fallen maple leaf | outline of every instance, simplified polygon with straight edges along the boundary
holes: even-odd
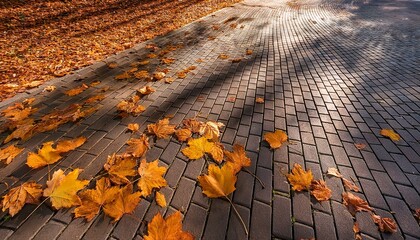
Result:
[[[183,71],[177,73],[177,77],[182,79],[186,78],[187,74],[187,72]]]
[[[169,78],[165,78],[165,83],[169,84],[173,82],[175,79],[171,77],[167,77]]]
[[[359,188],[356,184],[355,186],[355,183],[351,181],[346,179],[347,178],[342,177],[343,183],[346,190],[348,191],[353,190],[351,191],[359,192]]]
[[[145,65],[147,65],[151,62],[148,60],[145,60],[141,61],[137,64],[144,66]]]
[[[85,101],[85,104],[90,104],[102,101],[105,97],[105,95],[101,94],[100,95],[96,95],[91,97]]]
[[[127,154],[123,155],[118,155],[114,153],[113,155],[109,156],[108,155],[107,161],[104,165],[104,169],[107,171],[110,176],[110,180],[114,183],[118,185],[130,183],[130,180],[126,177],[131,177],[136,175],[136,171],[135,168],[137,165],[136,161],[132,156]]]
[[[109,63],[107,66],[109,67],[107,68],[113,69],[119,66],[118,65],[118,64],[114,62],[113,63]]]
[[[326,172],[327,176],[334,176],[340,178],[344,177],[343,176],[338,170],[339,169],[333,168],[328,168],[327,173]]]
[[[112,202],[116,197],[120,190],[118,187],[111,187],[110,180],[107,178],[102,178],[97,180],[95,189],[91,189],[83,191],[78,194],[81,200],[81,205],[74,210],[75,216],[76,218],[80,217],[84,217],[87,221],[91,221],[99,212],[101,208],[104,204]]]
[[[150,75],[148,71],[144,70],[140,71],[134,74],[134,76],[138,79],[142,80],[150,78]]]
[[[38,204],[40,199],[42,196],[42,185],[32,182],[25,182],[19,186],[11,189],[9,191],[3,198],[2,205],[2,211],[4,212],[9,208],[9,213],[11,217],[12,217],[20,211],[26,203],[31,204]]]
[[[133,116],[137,116],[141,113],[145,111],[145,107],[139,104],[140,97],[136,95],[133,96],[133,97],[128,100],[124,100],[119,103],[118,102],[117,108],[120,112],[133,115]]]
[[[157,72],[153,73],[153,79],[158,81],[164,78],[165,78],[166,74],[163,72]]]
[[[46,87],[42,90],[44,91],[51,92],[55,90],[56,88],[56,86],[53,86],[51,85]]]
[[[164,167],[159,167],[158,164],[159,161],[156,159],[155,161],[148,163],[147,164],[146,159],[142,159],[140,163],[140,165],[138,169],[138,172],[140,176],[140,180],[138,182],[138,186],[141,191],[141,195],[145,197],[146,197],[151,194],[153,189],[155,188],[159,188],[167,186],[167,183],[163,176],[166,172],[167,169]]]
[[[90,87],[85,84],[80,85],[82,86],[72,89],[71,89],[67,91],[65,91],[65,94],[69,96],[73,96],[77,95],[81,93]]]
[[[397,231],[397,225],[395,221],[393,219],[389,218],[382,218],[381,216],[371,213],[371,216],[374,222],[377,224],[380,231],[380,232],[384,232],[393,233]]]
[[[82,136],[74,139],[64,140],[58,142],[56,147],[56,151],[60,153],[63,153],[74,150],[82,145],[86,142],[87,138]]]
[[[311,195],[312,195],[319,201],[326,201],[330,199],[332,194],[331,195],[331,190],[327,187],[325,181],[321,180],[313,180],[311,183],[310,187],[311,191]]]
[[[129,79],[131,76],[129,72],[125,72],[123,73],[122,73],[118,75],[115,76],[115,80],[122,80]]]
[[[268,133],[265,133],[264,136],[264,140],[268,142],[270,146],[271,149],[276,149],[281,147],[283,143],[287,142],[288,138],[287,134],[283,131],[281,130],[277,130],[273,133],[272,132]]]
[[[145,86],[137,90],[141,95],[148,95],[156,91],[155,89],[147,85],[148,86]]]
[[[114,201],[105,203],[103,207],[104,212],[109,216],[114,219],[114,222],[118,221],[124,214],[127,214],[132,213],[138,204],[140,200],[140,192],[136,192],[132,193],[133,189],[133,185],[129,184],[119,190],[114,199]]]
[[[251,49],[247,49],[246,51],[246,55],[252,55],[253,51]]]
[[[415,211],[414,216],[419,224],[420,224],[420,208],[416,208]]]
[[[96,81],[94,81],[90,83],[90,86],[93,87],[98,85],[102,82],[98,80]]]
[[[161,61],[163,64],[171,64],[176,60],[173,58],[162,58]]]
[[[135,132],[139,131],[139,124],[135,123],[132,123],[128,124],[128,128],[127,126],[128,130],[129,130],[133,132]]]
[[[220,128],[224,127],[225,125],[222,123],[220,122],[208,121],[204,124],[201,124],[200,131],[199,129],[199,134],[206,138],[215,142],[216,142],[219,140],[220,134]]]
[[[356,222],[354,222],[353,229],[355,240],[362,240],[362,237],[361,237],[359,224]]]
[[[87,179],[82,181],[77,179],[79,174],[79,169],[75,169],[67,175],[65,175],[63,170],[60,169],[54,172],[51,180],[47,181],[47,187],[48,188],[44,189],[43,196],[45,197],[49,197],[53,207],[57,210],[63,208],[69,208],[73,206],[81,205],[81,199],[77,196],[77,192],[85,187],[89,182]]]
[[[232,59],[232,63],[238,63],[242,61],[242,58],[234,58],[236,59]]]
[[[176,130],[175,134],[177,137],[178,141],[183,142],[188,140],[192,135],[192,133],[190,129],[182,128],[184,129],[180,129]]]
[[[175,132],[175,125],[170,125],[169,123],[169,119],[165,118],[163,119],[158,121],[158,123],[154,124],[150,124],[147,126],[148,132],[154,135],[159,139],[164,138],[162,139],[166,139]]]
[[[151,53],[147,54],[147,57],[150,58],[156,58],[157,56],[157,55],[153,53]]]
[[[17,155],[21,153],[24,149],[25,148],[19,148],[14,145],[9,145],[9,146],[0,150],[0,161],[1,161],[5,162],[6,165],[10,164]]]
[[[256,103],[264,103],[264,99],[260,97],[257,97],[256,99]]]
[[[142,157],[146,153],[149,148],[149,140],[147,136],[143,134],[139,137],[141,138],[132,138],[127,141],[127,143],[129,146],[127,149],[127,153],[131,154],[135,157]]]
[[[301,165],[296,163],[295,163],[293,168],[291,171],[291,173],[286,175],[288,180],[292,186],[293,191],[298,191],[307,190],[310,188],[313,177],[312,173],[310,169],[307,171],[303,170]]]
[[[229,56],[225,54],[221,54],[217,57],[220,59],[228,59],[229,57]]]
[[[162,207],[162,208],[167,206],[166,200],[164,195],[162,193],[158,192],[156,192],[155,199],[157,204],[161,207]]]
[[[239,144],[235,144],[233,147],[233,151],[232,152],[226,151],[224,151],[224,155],[226,156],[227,165],[230,165],[234,174],[237,174],[243,167],[247,167],[251,166],[251,162],[250,158],[247,157],[246,154],[244,146],[243,146]]]
[[[28,124],[16,126],[18,127],[9,135],[8,135],[4,141],[4,143],[8,143],[10,141],[14,139],[18,139],[27,140],[31,137],[32,137],[35,132],[35,125],[31,123],[28,123]]]
[[[389,138],[394,141],[398,141],[402,139],[401,138],[400,135],[395,132],[394,130],[390,129],[382,129],[380,132],[381,135]]]
[[[198,179],[203,192],[207,197],[211,198],[226,197],[236,189],[235,186],[237,178],[233,171],[231,167],[227,165],[225,165],[221,168],[214,164],[210,164],[208,168],[208,174],[199,176]]]
[[[366,201],[355,195],[350,192],[343,192],[342,195],[343,200],[343,204],[347,207],[349,212],[354,216],[356,212],[361,211],[365,211],[370,212],[374,210],[368,205],[368,204]]]
[[[211,154],[209,155],[218,162],[220,163],[223,159],[223,150],[220,145],[217,145],[216,143],[208,141],[208,139],[201,137],[202,138],[194,139],[190,139],[188,142],[188,147],[183,149],[182,148],[182,153],[186,156],[191,160],[196,160],[204,156],[205,153]]]
[[[191,119],[187,119],[183,120],[183,125],[190,130],[191,130],[192,133],[199,133],[200,131],[200,130],[204,124],[203,122],[199,121],[194,118],[189,118]]]
[[[366,144],[362,143],[354,143],[354,146],[359,150],[363,150],[366,146]]]
[[[163,239],[172,240],[192,240],[195,238],[191,234],[182,230],[182,214],[178,211],[167,217],[165,221],[159,211],[149,223],[147,228],[148,232],[146,236],[144,236],[144,240],[165,240]]]

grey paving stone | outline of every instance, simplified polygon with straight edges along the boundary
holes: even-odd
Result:
[[[313,214],[314,218],[314,222],[316,235],[316,239],[331,239],[336,237],[336,235],[334,225],[334,220],[332,215],[331,215],[316,211],[315,210]]]
[[[250,239],[271,239],[271,231],[272,225],[271,212],[271,208],[270,206],[255,200],[253,202],[253,212],[251,213],[250,234]]]

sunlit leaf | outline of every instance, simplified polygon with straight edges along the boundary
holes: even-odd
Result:
[[[156,192],[155,199],[156,199],[156,203],[161,207],[166,207],[167,205],[165,197],[162,193],[158,192]]]
[[[114,153],[113,155],[109,156],[108,155],[107,161],[104,165],[104,168],[110,176],[110,180],[114,183],[118,185],[130,183],[130,180],[126,177],[131,177],[136,176],[136,172],[135,168],[137,165],[137,163],[133,156],[127,154],[123,155],[118,155]]]
[[[327,187],[325,181],[321,180],[313,180],[311,183],[310,187],[311,191],[311,195],[312,195],[319,201],[326,201],[330,199],[332,194],[331,190]]]
[[[350,213],[354,216],[356,212],[361,211],[365,211],[369,212],[373,211],[373,210],[366,201],[355,195],[350,192],[343,192],[342,195],[343,200],[343,204],[347,207]]]
[[[208,168],[208,174],[199,176],[198,180],[203,191],[203,192],[207,197],[212,198],[226,197],[236,189],[235,186],[237,178],[230,166],[225,165],[221,168],[211,163]]]
[[[283,143],[287,142],[288,138],[287,134],[283,131],[281,130],[277,130],[273,133],[265,133],[264,136],[264,140],[267,141],[272,149],[276,149],[281,147]]]
[[[72,89],[71,89],[65,92],[65,94],[69,96],[73,96],[77,95],[81,93],[87,89],[89,88],[89,86],[85,84],[80,85],[82,86]]]
[[[9,145],[9,146],[4,148],[0,150],[0,161],[2,161],[6,164],[10,164],[16,156],[20,154],[24,149],[25,148],[19,148],[14,145]]]
[[[245,147],[239,144],[235,144],[233,147],[233,152],[225,151],[224,150],[224,154],[226,157],[227,164],[231,166],[233,173],[236,174],[244,167],[248,167],[251,166],[251,160],[250,158],[246,156]]]
[[[138,182],[138,186],[141,191],[141,195],[145,197],[151,194],[153,189],[167,186],[167,183],[163,176],[166,172],[167,169],[164,167],[159,167],[158,164],[158,160],[151,162],[150,163],[146,162],[146,159],[142,159],[140,163],[140,165],[138,169],[138,172],[140,176],[140,180]]]
[[[167,239],[168,240],[192,240],[195,238],[191,234],[182,230],[182,214],[178,211],[167,217],[165,221],[159,211],[149,223],[147,229],[148,231],[146,236],[144,236],[144,240],[163,240]]]
[[[25,182],[19,186],[11,189],[9,191],[3,198],[2,203],[2,211],[4,212],[9,209],[9,213],[12,217],[18,213],[23,207],[26,203],[31,204],[38,204],[42,195],[42,185],[32,182]]]
[[[120,189],[114,198],[114,201],[111,201],[104,204],[103,209],[106,215],[107,215],[114,219],[114,222],[118,221],[124,214],[128,214],[132,213],[140,201],[140,192],[131,192],[133,191],[133,187],[130,183],[124,187]]]
[[[175,134],[175,127],[177,126],[169,124],[169,119],[165,118],[163,119],[158,121],[158,123],[154,124],[150,124],[147,126],[148,132],[152,134],[157,136],[157,138],[161,138],[165,139],[172,135],[174,132]]]
[[[394,141],[400,141],[401,139],[400,135],[395,132],[394,130],[390,129],[382,129],[380,132],[381,135],[389,138]]]
[[[313,176],[311,170],[306,171],[301,168],[303,167],[299,164],[295,163],[293,168],[291,171],[291,173],[286,175],[289,182],[292,186],[293,191],[298,191],[307,190],[310,188],[313,178]]]
[[[139,138],[132,138],[127,141],[127,145],[129,145],[129,146],[126,151],[128,153],[134,156],[135,157],[143,157],[149,148],[149,139],[146,135],[142,134]]]

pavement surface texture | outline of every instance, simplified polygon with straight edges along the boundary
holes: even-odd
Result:
[[[167,35],[161,36],[65,77],[49,82],[58,89],[50,93],[36,89],[0,103],[2,109],[25,98],[36,97],[34,106],[40,109],[35,115],[41,116],[55,108],[62,108],[95,95],[99,88],[110,86],[105,99],[98,104],[99,110],[79,123],[60,126],[56,131],[41,133],[22,143],[25,153],[0,170],[1,192],[5,195],[7,187],[16,186],[23,181],[34,180],[44,184],[48,177],[48,170],[82,168],[81,178],[89,179],[100,172],[108,156],[123,149],[131,134],[126,132],[128,123],[137,122],[142,128],[172,114],[171,124],[179,124],[185,119],[197,116],[201,120],[218,120],[226,125],[222,130],[221,141],[228,150],[235,143],[244,144],[253,164],[248,168],[264,182],[265,189],[248,173],[240,172],[232,199],[250,231],[247,237],[229,202],[218,199],[210,200],[203,195],[195,178],[206,169],[205,159],[190,161],[179,151],[186,146],[174,138],[157,141],[146,155],[148,160],[160,158],[160,164],[169,167],[166,176],[169,186],[162,190],[168,202],[168,208],[159,208],[152,199],[142,199],[132,215],[126,215],[116,224],[102,213],[90,222],[74,218],[71,210],[54,211],[45,203],[40,206],[26,205],[21,212],[0,225],[0,239],[141,239],[145,235],[147,224],[158,211],[167,215],[179,209],[184,214],[183,227],[198,239],[354,239],[353,218],[342,203],[343,184],[340,179],[327,177],[325,173],[329,167],[336,167],[347,179],[353,179],[360,188],[358,195],[367,201],[377,214],[394,219],[399,227],[394,234],[380,233],[367,212],[355,214],[363,239],[420,239],[420,227],[413,213],[420,205],[420,1],[367,0],[363,1],[332,0],[308,1],[246,0],[197,21]],[[113,77],[130,69],[131,63],[147,59],[150,50],[144,47],[152,42],[161,47],[180,44],[184,46],[167,55],[176,59],[167,75],[175,77],[174,83],[134,81],[116,81]],[[44,142],[81,136],[89,138],[85,144],[48,169],[32,170],[25,165],[27,152],[35,150]],[[321,204],[313,200],[308,193],[293,193],[284,175],[296,162],[313,171],[315,179],[324,179],[333,192],[331,200]],[[116,118],[116,105],[134,94],[136,90],[147,84],[158,90],[140,101],[148,109],[137,117]],[[263,133],[283,129],[294,143],[274,151],[263,140]],[[100,80],[101,84],[73,97],[65,96],[63,91]],[[382,128],[393,128],[403,139],[395,142],[378,134]],[[176,73],[193,65],[197,67],[183,79],[176,78]],[[353,143],[363,143],[367,146],[359,151]],[[113,61],[119,66],[111,70],[107,65]],[[153,61],[143,68],[153,71],[153,66]],[[257,97],[265,98],[263,104],[255,103]],[[220,54],[227,54],[230,59],[219,59]],[[242,58],[241,62],[231,62],[235,58]],[[252,50],[252,55],[245,55],[247,49]]]

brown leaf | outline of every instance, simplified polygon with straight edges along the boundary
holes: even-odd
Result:
[[[119,66],[118,65],[118,64],[114,62],[113,63],[109,63],[107,66],[109,67],[107,68],[113,69]]]
[[[329,167],[331,168],[328,168],[327,173],[326,172],[327,176],[334,176],[340,178],[344,177],[343,176],[336,168]]]
[[[176,60],[173,58],[162,58],[161,61],[163,64],[171,64]]]
[[[401,139],[400,135],[395,132],[394,130],[390,129],[382,129],[380,132],[381,135],[385,137],[387,137],[394,141],[400,141]]]
[[[246,55],[252,55],[253,53],[254,52],[250,49],[247,49],[246,51]]]
[[[164,78],[165,78],[166,74],[163,72],[154,72],[153,75],[153,79],[158,81]]]
[[[115,80],[122,80],[129,79],[131,76],[129,72],[125,72],[123,73],[122,73],[118,75],[115,76]]]
[[[234,58],[236,59],[232,59],[232,63],[238,63],[242,61],[242,58]]]
[[[227,59],[230,57],[226,54],[221,54],[217,57],[220,59]]]
[[[378,226],[378,227],[381,232],[385,232],[392,233],[397,232],[397,225],[395,221],[393,219],[389,218],[382,218],[381,216],[371,213],[371,216],[373,220]]]
[[[146,162],[146,159],[142,159],[140,163],[140,165],[138,169],[138,172],[140,176],[140,180],[138,182],[138,186],[141,191],[141,195],[145,197],[149,196],[152,192],[153,189],[167,186],[167,183],[163,176],[166,172],[167,169],[164,167],[159,167],[158,164],[159,161],[156,159],[155,161],[151,162],[150,163]]]
[[[98,80],[96,81],[91,82],[90,86],[93,87],[98,85],[102,82]]]
[[[319,201],[326,201],[330,199],[332,194],[331,195],[331,190],[327,187],[325,181],[321,180],[313,180],[311,183],[310,190],[311,188],[311,195],[312,195]]]
[[[291,171],[291,173],[286,175],[286,176],[294,191],[298,191],[307,190],[310,188],[313,178],[313,177],[312,173],[310,169],[307,171],[303,170],[301,165],[296,163],[295,163],[293,168]]]
[[[355,185],[355,183],[351,181],[346,179],[347,178],[342,177],[343,183],[346,190],[347,191],[352,191],[350,190],[357,192],[359,192],[359,189],[357,185]]]
[[[188,129],[182,128],[184,129],[180,129],[176,130],[175,134],[176,134],[178,141],[182,142],[186,141],[192,136],[192,132]]]
[[[142,80],[150,78],[150,75],[148,71],[144,70],[137,72],[133,75],[136,77],[136,78]]]
[[[14,145],[9,145],[9,146],[0,150],[0,161],[6,162],[4,163],[7,164],[7,165],[11,163],[15,157],[21,153],[24,149],[25,148],[19,148]]]
[[[256,103],[264,103],[264,99],[260,97],[257,97],[256,99]]]
[[[143,134],[138,139],[134,138],[129,139],[126,143],[130,146],[127,148],[127,152],[135,157],[143,157],[149,148],[149,140],[147,136]]]
[[[359,224],[356,222],[354,222],[353,229],[355,240],[362,240],[362,238],[360,232]]]
[[[157,138],[162,139],[160,138],[166,139],[174,133],[175,133],[175,125],[170,125],[169,123],[169,119],[165,118],[163,119],[158,121],[158,123],[154,124],[150,124],[147,126],[148,132],[152,134],[157,136]]]
[[[190,130],[191,130],[192,133],[199,133],[200,131],[200,130],[204,124],[200,121],[199,121],[194,118],[191,118],[183,120],[183,125]]]
[[[118,185],[131,183],[130,182],[130,180],[126,177],[131,177],[136,176],[136,173],[135,168],[137,165],[136,161],[132,156],[128,154],[118,155],[114,153],[113,155],[109,156],[108,157],[107,162],[104,164],[104,168],[108,173],[112,182]]]
[[[46,87],[45,87],[43,91],[51,92],[55,90],[56,88],[56,87],[51,85]]]
[[[18,213],[23,207],[25,203],[32,204],[38,204],[42,195],[42,185],[32,182],[25,182],[19,186],[11,189],[9,191],[3,198],[2,205],[2,211],[4,212],[9,208],[9,213],[12,217]]]
[[[224,154],[226,157],[227,164],[231,166],[233,173],[236,174],[244,167],[248,167],[251,166],[251,160],[250,158],[246,156],[245,147],[239,144],[235,144],[233,147],[233,152],[225,151],[224,150]]]
[[[358,150],[362,150],[366,148],[366,144],[362,143],[354,143],[354,145]]]
[[[81,93],[90,87],[85,84],[80,85],[82,86],[69,90],[64,93],[69,96],[73,96],[77,95]]]
[[[343,204],[347,207],[348,211],[354,216],[356,212],[360,211],[364,211],[369,212],[373,211],[373,210],[368,204],[366,201],[355,195],[350,192],[343,192],[342,195],[343,200]]]
[[[105,97],[105,95],[101,94],[100,95],[96,95],[91,97],[85,101],[85,104],[91,104],[102,101]]]

